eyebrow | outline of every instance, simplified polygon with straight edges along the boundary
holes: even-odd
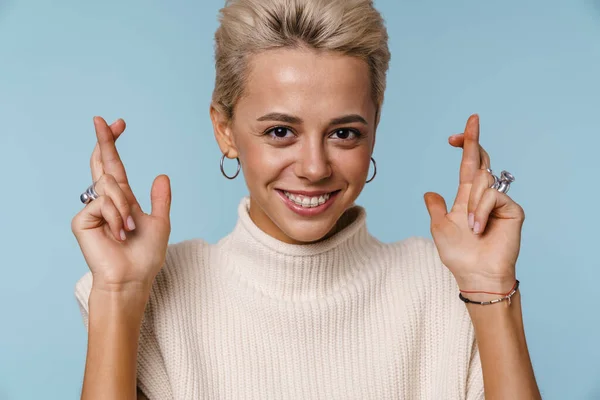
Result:
[[[302,119],[298,117],[289,115],[282,113],[272,112],[274,113],[269,113],[257,119],[257,121],[278,121],[287,123],[292,124],[296,124],[298,125],[303,123]]]
[[[357,122],[364,124],[365,126],[369,126],[366,120],[361,116],[357,114],[351,114],[349,115],[344,116],[337,118],[335,118],[330,121],[330,125],[339,125]]]
[[[288,115],[288,114],[273,112],[275,113],[269,113],[258,118],[257,121],[278,121],[286,123],[299,125],[303,123],[302,119],[296,116]],[[368,126],[367,121],[361,116],[357,114],[351,114],[332,119],[329,123],[330,126],[339,125],[357,122],[361,123],[366,126]]]

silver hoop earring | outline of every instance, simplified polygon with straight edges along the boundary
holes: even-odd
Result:
[[[370,183],[375,177],[377,173],[377,166],[374,158],[372,157],[371,156],[371,160],[374,166],[374,172],[371,178],[366,181],[366,183]]]
[[[239,159],[240,158],[236,158],[237,162],[237,169],[236,173],[232,176],[229,176],[225,173],[224,168],[224,164],[225,154],[223,154],[220,160],[220,169],[224,177],[225,177],[230,180],[232,180],[236,178],[240,172],[241,166]]]

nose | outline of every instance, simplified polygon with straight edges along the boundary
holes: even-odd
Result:
[[[317,183],[331,176],[332,170],[324,144],[321,140],[311,140],[304,143],[299,152],[296,164],[296,175],[307,180],[312,183]]]

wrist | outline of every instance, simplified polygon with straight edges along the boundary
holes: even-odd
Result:
[[[502,328],[518,326],[522,325],[522,321],[521,298],[518,290],[512,297],[510,305],[507,301],[505,301],[490,305],[481,305],[469,303],[465,304],[476,331],[502,329]],[[486,301],[491,299],[476,300],[479,301]]]
[[[149,299],[150,290],[145,288],[137,287],[129,287],[125,290],[116,291],[114,290],[107,290],[102,286],[92,285],[89,300],[90,317],[93,314],[103,317],[108,315],[117,316],[121,315],[125,317],[137,319],[142,317],[147,303]]]
[[[132,293],[149,293],[152,286],[153,279],[149,280],[135,280],[123,281],[112,279],[99,275],[93,274],[92,289],[93,290],[116,294],[121,293],[125,294]]]
[[[456,277],[457,285],[458,283],[459,290],[471,292],[474,291],[495,293],[490,296],[495,296],[498,297],[498,293],[503,294],[507,294],[514,287],[516,280],[516,276],[513,274],[509,274],[511,275],[492,277],[476,276]],[[489,296],[489,294],[483,294]]]

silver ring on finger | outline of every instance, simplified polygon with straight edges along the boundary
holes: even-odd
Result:
[[[87,188],[80,196],[80,201],[84,204],[88,205],[87,204],[94,200],[98,198],[99,196],[95,189],[95,186],[97,182],[95,182]]]
[[[502,193],[506,194],[509,191],[511,183],[515,181],[515,177],[509,172],[505,170],[501,171],[501,177],[494,175],[491,169],[487,168],[486,170],[491,174],[494,179],[494,183],[489,187],[497,190]]]

